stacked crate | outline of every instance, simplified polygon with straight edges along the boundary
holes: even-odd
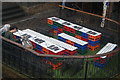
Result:
[[[50,17],[52,18],[48,18],[48,26],[50,26],[52,28],[51,31],[56,37],[59,33],[63,33],[63,32],[67,34],[77,38],[81,40],[89,42],[88,43],[88,48],[93,51],[99,48],[100,47],[100,43],[101,33],[95,31],[81,26],[77,25],[61,19],[56,17]]]
[[[99,48],[100,46],[100,41],[101,33],[99,33],[95,31],[88,29],[84,27],[83,28],[82,30],[81,28],[82,36],[81,40],[88,41],[89,45],[88,43],[88,48],[93,51]]]
[[[78,48],[65,43],[53,38],[51,38],[42,34],[41,34],[29,29],[25,29],[27,30],[23,30],[23,32],[33,36],[35,37],[39,37],[45,41],[50,42],[61,47],[65,49],[64,51],[66,55],[69,51],[69,55],[72,55],[76,53],[77,49]],[[34,44],[33,43],[33,45],[34,45]]]
[[[20,31],[22,32],[18,32],[14,33],[14,36],[19,37],[19,38],[24,35],[30,36],[29,39],[34,47],[36,50],[37,48],[37,51],[45,54],[49,54],[60,55],[64,54],[65,50],[65,49],[59,46],[48,41],[45,41],[45,39],[42,39],[40,35],[39,37],[39,33],[36,32],[35,34],[35,32],[30,34],[24,31]],[[37,35],[37,36],[36,37],[36,35]],[[44,36],[44,35],[43,34],[43,36]]]
[[[52,43],[45,39],[48,39],[48,37],[38,33],[34,31],[27,29],[29,30],[22,30],[24,31],[14,33],[15,38],[19,38],[24,35],[30,35],[29,39],[34,47],[36,52],[40,53],[41,54],[45,54],[60,55],[64,55],[65,53],[65,49],[53,43]],[[46,60],[48,64],[51,65],[52,69],[57,70],[55,69],[59,69],[62,65],[62,62],[54,63],[50,61],[46,58],[45,57],[45,62]],[[42,35],[42,39],[41,37]]]
[[[21,31],[20,32],[19,34],[18,32],[14,33],[15,36],[20,38],[21,35],[26,35],[24,34],[32,36],[28,39],[31,41],[31,42],[36,52],[40,53],[41,54],[46,54],[61,55],[67,55],[65,54],[69,55],[73,55],[76,54],[77,50],[77,47],[72,46],[56,39],[52,38],[49,37],[42,34],[41,34],[29,29],[26,29]],[[62,64],[62,62],[55,62],[57,63],[50,61],[48,57],[45,57],[44,60],[45,61],[50,65],[51,65],[52,69],[56,70],[57,69],[61,68]],[[52,44],[53,44],[60,47],[61,48],[65,49],[59,53],[58,51],[56,54],[54,50],[54,53],[52,52],[53,51],[48,49],[51,45],[51,47],[50,49],[54,49],[55,47],[56,46],[52,46]],[[56,57],[52,58],[53,59],[60,59],[58,58],[54,58]]]
[[[49,17],[47,23],[48,21],[48,26],[51,27],[50,33],[51,32],[53,36],[53,37],[57,39],[59,37],[57,36],[60,32],[61,34],[64,30],[63,29],[63,25],[58,23],[57,21],[61,20],[62,21],[61,19],[54,17],[50,18]]]
[[[109,43],[107,43],[100,51],[95,54],[99,55],[97,54],[103,54],[109,52],[113,50],[117,47],[117,44]],[[95,58],[98,59],[109,57],[115,55],[114,53],[113,54],[109,54],[106,56],[101,57],[99,58]]]
[[[64,33],[60,33],[62,34],[58,34],[58,39],[69,44],[73,46],[78,47],[78,52],[81,54],[85,54],[87,52],[87,48],[88,42],[80,40],[74,37],[68,35]]]
[[[56,39],[50,38],[49,40],[53,43],[62,47],[65,49],[65,55],[73,55],[77,53],[77,50],[78,48],[70,45],[64,42],[60,41]]]
[[[116,54],[114,52],[113,54],[109,54],[106,56],[99,57],[94,59],[94,64],[96,67],[103,68],[105,67],[106,63],[108,63],[108,60],[107,59],[112,56]],[[103,54],[109,52],[113,50],[117,47],[117,44],[109,43],[107,43],[100,51],[95,54],[99,55],[97,54]],[[106,59],[106,57],[107,57],[107,58]]]
[[[56,70],[61,68],[63,63],[61,62],[56,61],[58,62],[56,63],[54,63],[46,59],[43,60],[48,64],[51,65],[53,70]]]
[[[99,60],[95,60],[94,62],[94,66],[98,67],[99,68],[103,69],[108,62],[106,59],[101,59]]]
[[[36,47],[39,52],[45,54],[59,55],[64,55],[65,53],[65,49],[48,41],[45,41],[45,42],[38,45],[38,47]],[[54,71],[55,70],[61,68],[62,64],[62,62],[60,62],[54,63],[54,61],[50,61],[46,56],[44,59],[46,63],[47,61],[47,65],[48,63]],[[32,40],[31,38],[30,40],[35,43],[38,44],[36,41],[34,42],[33,38]],[[41,48],[42,48],[42,49],[41,50]]]
[[[40,51],[45,54],[49,54],[58,55],[63,55],[64,53],[64,51],[65,49],[50,42],[49,42],[37,37],[37,38],[32,39],[34,38],[29,38],[29,39],[31,42],[36,44],[36,49]]]

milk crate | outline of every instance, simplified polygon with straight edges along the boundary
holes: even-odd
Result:
[[[69,40],[66,40],[66,44],[67,43],[71,45],[74,46],[75,43]]]
[[[95,36],[89,35],[88,38],[89,40],[94,41],[100,40],[101,36],[102,35]]]
[[[37,50],[42,51],[42,46],[41,46],[37,44],[36,45],[36,49],[39,49]]]
[[[77,35],[75,35],[75,37],[81,40],[83,38],[81,36]]]
[[[63,33],[64,30],[62,28],[58,28],[58,31],[61,33]]]
[[[50,27],[52,27],[52,25],[50,24],[47,25]]]
[[[69,35],[74,37],[76,35],[73,33],[71,33],[68,31],[63,30],[65,31],[63,32]]]
[[[36,44],[34,42],[30,41],[32,44],[33,48],[36,48]]]
[[[74,46],[79,48],[82,49],[87,48],[87,45],[82,46],[79,44],[75,43]]]
[[[42,53],[47,54],[49,54],[49,50],[43,47],[42,48]]]
[[[78,31],[76,31],[76,35],[82,36],[82,32]]]
[[[53,21],[49,19],[48,18],[48,22],[47,23],[51,25],[53,25]]]
[[[88,39],[88,34],[84,33],[83,32],[81,36],[86,39]]]
[[[100,43],[100,40],[96,41],[94,41],[88,40],[88,43],[93,46],[95,46]]]
[[[52,27],[54,30],[58,30],[58,27],[54,25],[52,25]]]
[[[70,33],[74,33],[75,35],[76,31],[77,30],[70,28],[69,28],[69,31]]]
[[[63,25],[56,22],[55,22],[52,24],[58,27],[63,28]]]
[[[95,45],[97,46],[88,45],[88,49],[94,51],[100,48],[100,44]]]
[[[59,36],[58,35],[58,39],[64,42],[66,42],[66,39]]]
[[[88,42],[88,39],[87,39],[83,37],[81,37],[81,40]]]

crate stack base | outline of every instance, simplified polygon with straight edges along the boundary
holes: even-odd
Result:
[[[32,43],[34,50],[40,54],[45,54],[60,55],[65,55],[66,53],[70,55],[72,55],[76,54],[77,48],[77,47],[72,46],[56,39],[52,38],[36,32],[32,30],[28,29],[22,30],[22,33],[20,34],[26,35],[24,34],[31,36],[30,38],[29,36],[29,41]],[[54,65],[52,65],[52,68],[54,69],[58,69],[62,66],[58,66],[61,64],[59,63],[54,63]],[[63,59],[54,57],[52,58],[46,57],[43,59],[50,61],[52,59],[57,60],[61,60]],[[15,33],[15,39],[17,34],[18,37],[22,37],[18,34],[20,33]]]
[[[99,49],[100,45],[101,44],[98,44],[94,46],[93,46],[89,44],[88,47],[88,49],[94,51],[98,49]]]
[[[100,45],[99,47],[100,43],[101,33],[95,31],[84,27],[82,26],[78,26],[80,25],[74,24],[72,23],[61,19],[56,17],[50,17],[52,18],[48,18],[48,26],[49,24],[51,28],[56,31],[58,31],[56,33],[53,31],[54,35],[58,34],[57,35],[60,33],[64,33],[63,32],[69,35],[77,38],[84,41],[88,42],[88,46],[89,44],[88,48],[93,51],[94,51],[100,47]],[[71,44],[73,44],[69,41],[66,41]],[[56,38],[55,36],[56,40],[58,37]]]

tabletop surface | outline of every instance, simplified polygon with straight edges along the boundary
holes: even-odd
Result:
[[[95,54],[101,54],[109,52],[113,50],[118,46],[116,45],[118,44],[108,43],[97,53]]]
[[[19,33],[19,32],[13,33],[16,34],[17,34],[17,36],[20,36],[25,34],[30,35],[32,36],[28,39],[31,41],[49,50],[55,53],[61,52],[61,51],[65,50],[65,49],[55,44],[50,42],[51,41],[45,40],[50,38],[48,38],[48,37],[34,31],[29,29],[25,29],[27,30],[20,31],[20,33],[22,35],[18,35]]]
[[[63,47],[64,48],[72,51],[77,49],[78,48],[73,46],[58,40],[53,38],[51,38],[42,34],[41,34],[29,29],[24,30],[22,31],[25,32],[29,34],[34,36],[35,34],[37,38],[38,37],[39,37],[46,41],[48,41],[59,46]]]
[[[47,19],[53,20],[53,21],[68,27],[75,29],[75,30],[83,32],[90,35],[95,36],[101,35],[101,33],[94,30],[89,29],[84,27],[70,22],[56,17],[51,17]],[[81,29],[81,27],[82,27],[82,28]]]

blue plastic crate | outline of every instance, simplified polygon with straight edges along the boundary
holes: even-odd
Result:
[[[82,37],[86,39],[88,39],[88,34],[82,32]]]
[[[83,49],[87,48],[87,45],[82,46],[82,45],[75,43],[74,46],[80,48],[81,49]]]
[[[94,41],[88,40],[88,43],[97,44],[95,43],[100,43],[100,40],[96,41]]]
[[[94,41],[88,40],[89,45],[95,46],[100,43],[100,40],[96,41]]]
[[[39,49],[37,50],[42,51],[42,46],[41,46],[37,44],[36,45],[36,49]]]
[[[94,64],[94,66],[99,68],[101,69],[105,68],[103,66],[99,66]]]
[[[87,44],[82,47],[86,48],[88,47],[88,44]]]
[[[93,44],[89,43],[89,45],[94,46],[99,45],[97,44]]]
[[[94,65],[97,67],[101,68],[105,67],[106,63],[105,64],[101,64],[97,62],[94,62]]]
[[[60,34],[62,33],[58,31],[58,34]]]
[[[66,39],[62,38],[63,37],[58,36],[58,39],[64,42],[66,42]]]
[[[87,48],[83,47],[79,49],[84,50]]]
[[[42,59],[49,60],[49,57],[45,57]]]
[[[16,39],[20,39],[20,37],[18,36],[16,36]]]
[[[52,28],[56,30],[58,30],[58,27],[53,25],[52,24]]]
[[[82,48],[82,46],[80,44],[74,43],[74,46],[77,47]]]
[[[83,51],[88,49],[83,47],[81,48],[77,48],[81,50]]]

